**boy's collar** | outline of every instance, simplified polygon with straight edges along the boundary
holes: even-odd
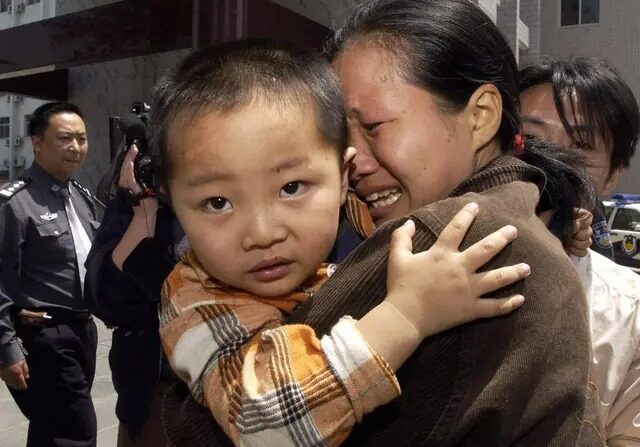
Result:
[[[375,225],[369,211],[367,204],[358,197],[354,191],[350,190],[347,195],[344,205],[343,204],[346,218],[358,234],[364,239],[368,238],[375,230]]]

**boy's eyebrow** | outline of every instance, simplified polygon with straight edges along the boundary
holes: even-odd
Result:
[[[277,173],[283,170],[289,170],[297,167],[308,162],[308,158],[303,156],[298,156],[294,157],[287,158],[281,161],[270,169],[274,172]]]
[[[214,172],[204,173],[188,179],[187,185],[191,187],[196,186],[212,183],[220,181],[230,181],[234,179],[234,176],[228,173]]]

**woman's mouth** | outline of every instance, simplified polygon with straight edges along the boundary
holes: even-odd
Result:
[[[400,198],[402,194],[400,188],[391,188],[379,192],[373,193],[365,197],[365,200],[370,208],[378,208],[387,207],[393,205]]]

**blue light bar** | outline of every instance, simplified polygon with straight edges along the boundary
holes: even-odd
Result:
[[[619,203],[636,203],[640,202],[640,194],[628,194],[624,193],[626,194],[615,194],[611,196],[611,199]]]

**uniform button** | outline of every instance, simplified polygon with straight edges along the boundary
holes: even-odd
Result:
[[[57,235],[55,236],[59,235],[59,231],[57,230],[55,230],[54,233],[54,235]]]

